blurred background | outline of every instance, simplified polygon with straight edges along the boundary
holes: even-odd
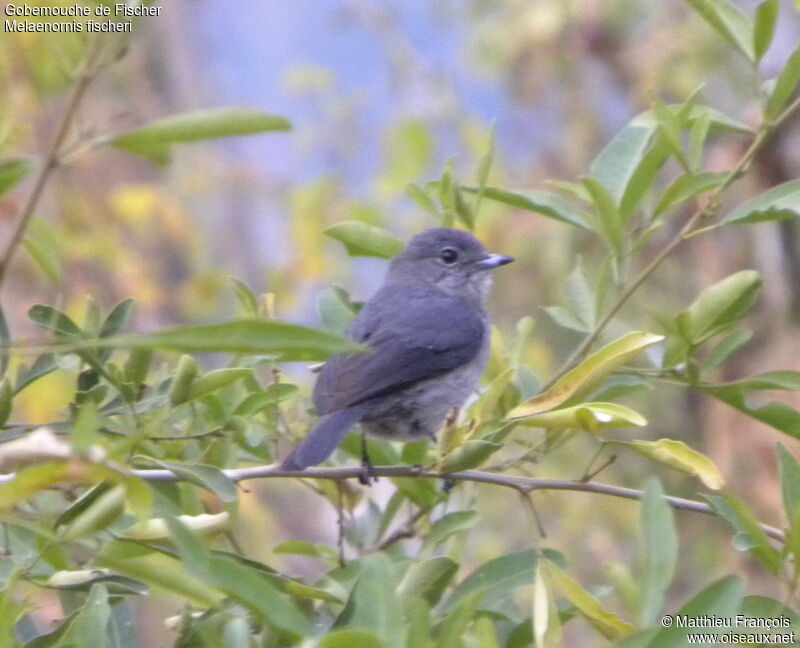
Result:
[[[666,103],[683,101],[702,85],[701,100],[748,124],[758,122],[753,70],[679,0],[297,0],[291,3],[260,0],[169,0],[158,17],[138,20],[125,58],[101,77],[87,98],[79,122],[86,136],[122,132],[165,115],[207,107],[239,105],[281,115],[292,121],[293,131],[180,147],[170,165],[162,169],[118,150],[91,149],[57,172],[37,212],[52,228],[60,262],[60,281],[53,283],[23,254],[17,255],[3,303],[15,338],[37,337],[25,314],[34,303],[55,304],[80,319],[90,296],[107,308],[124,297],[137,298],[136,329],[145,330],[177,323],[213,321],[233,317],[236,307],[229,275],[243,280],[258,293],[274,292],[277,318],[322,327],[315,305],[322,291],[336,283],[363,300],[379,285],[387,262],[375,258],[353,259],[322,230],[345,219],[381,225],[403,239],[438,223],[406,197],[405,186],[435,178],[450,158],[461,182],[471,184],[494,123],[497,150],[490,184],[507,188],[547,188],[550,180],[577,180],[613,135],[658,97]],[[706,235],[682,247],[639,292],[608,331],[611,336],[633,329],[659,330],[650,310],[685,308],[701,289],[738,270],[753,267],[765,278],[765,288],[754,318],[755,340],[719,378],[725,380],[777,368],[799,369],[800,238],[794,221]],[[563,301],[566,278],[580,257],[588,274],[596,271],[602,252],[579,232],[553,220],[486,203],[476,230],[490,249],[518,259],[496,276],[491,308],[499,331],[510,339],[519,318],[532,315],[537,324],[524,356],[540,381],[545,383],[580,338],[556,326],[541,308]],[[780,524],[774,443],[779,439],[796,452],[794,441],[713,400],[676,388],[654,400],[640,394],[631,403],[651,421],[639,438],[678,437],[715,459],[731,485],[769,523]],[[0,154],[39,154],[46,149],[64,102],[78,37],[67,35],[0,33]],[[625,578],[614,565],[630,568],[638,513],[636,505],[579,493],[537,496],[548,537],[543,542],[562,551],[590,584]],[[296,484],[259,485],[244,499],[248,550],[258,554],[286,537],[325,542],[335,537],[334,512]],[[751,590],[759,591],[760,577],[747,556],[732,549],[718,520],[679,512],[683,549],[674,595],[680,600],[721,571],[748,570]],[[491,525],[473,530],[467,552],[478,561],[537,543],[534,527],[513,495],[481,487],[460,496],[475,499]],[[725,211],[768,187],[799,175],[800,126],[793,122],[759,159],[756,170],[728,193]],[[74,386],[55,373],[21,394],[20,410],[28,422],[56,421]],[[800,41],[800,12],[784,1],[774,44],[761,64],[762,77],[774,76]],[[577,445],[547,458],[536,477],[577,477],[592,455]],[[598,477],[602,480],[640,488],[653,466],[628,455]],[[705,164],[711,171],[731,168],[748,140],[727,135],[714,141]],[[0,200],[0,228],[9,232],[29,188],[28,184]],[[668,493],[694,497],[696,483],[663,471]],[[289,369],[302,384],[311,386],[311,374],[301,367]],[[738,4],[751,14],[757,2],[745,0]],[[297,518],[299,505],[316,514]]]

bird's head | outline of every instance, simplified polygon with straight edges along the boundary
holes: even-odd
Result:
[[[514,261],[511,257],[488,253],[484,245],[469,232],[445,228],[432,228],[424,231],[410,240],[405,249],[392,262],[389,272],[389,281],[401,283],[428,283],[451,295],[483,298],[491,285],[490,270]]]

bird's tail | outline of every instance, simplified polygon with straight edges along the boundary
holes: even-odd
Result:
[[[326,460],[341,443],[350,429],[362,418],[364,411],[359,407],[350,407],[329,414],[323,417],[311,431],[290,453],[282,462],[280,466],[281,470],[302,470],[310,466],[316,465]]]

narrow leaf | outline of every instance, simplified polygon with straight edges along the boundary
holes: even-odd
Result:
[[[794,520],[797,514],[800,503],[800,465],[794,456],[787,450],[783,444],[778,443],[776,447],[779,463],[782,499],[784,508],[787,518],[790,522]]]
[[[333,353],[360,350],[358,346],[343,338],[303,327],[274,321],[250,320],[235,320],[224,324],[179,327],[147,333],[122,335],[84,342],[81,347],[146,348],[158,348],[189,352],[223,352],[239,354],[262,354],[279,356],[283,361],[306,361],[323,360]]]
[[[33,167],[33,159],[25,157],[9,157],[0,159],[0,197],[12,189],[24,179],[31,171]]]
[[[558,195],[550,192],[534,190],[506,190],[495,187],[485,187],[484,197],[510,206],[540,214],[585,230],[591,229],[582,214],[571,206]],[[465,191],[476,192],[476,189],[464,187]]]
[[[654,213],[658,215],[678,205],[693,199],[720,186],[728,178],[728,173],[719,173],[708,172],[695,175],[691,174],[684,174],[679,177],[666,189],[657,206]]]
[[[752,62],[756,59],[753,49],[753,26],[751,21],[738,7],[728,0],[687,0],[690,5],[713,27],[715,31],[733,46],[737,50]]]
[[[775,32],[780,6],[780,0],[765,0],[757,6],[753,31],[753,49],[756,61],[760,61],[771,45]]]
[[[647,420],[637,412],[627,407],[614,403],[592,402],[567,407],[555,409],[521,419],[519,423],[528,426],[537,427],[554,430],[581,429],[591,433],[596,433],[603,429],[618,429],[634,427],[641,427],[647,425]]]
[[[793,180],[774,187],[757,197],[739,206],[721,221],[726,224],[739,225],[756,223],[760,222],[792,219],[800,216],[800,180]]]
[[[715,335],[734,327],[748,310],[757,302],[762,286],[762,281],[757,271],[745,270],[730,276],[702,291],[686,312],[686,334],[692,343],[698,344]]]
[[[558,380],[550,389],[511,411],[507,417],[511,419],[522,418],[550,410],[573,398],[578,397],[602,383],[613,371],[626,364],[651,347],[664,339],[663,336],[637,331],[628,334],[606,346],[585,360],[577,367]]]
[[[269,131],[286,131],[292,129],[289,121],[281,117],[247,109],[233,108],[217,108],[172,116],[149,124],[143,127],[118,136],[111,140],[111,145],[160,163],[168,161],[170,144],[198,141],[223,137],[246,135]]]
[[[623,620],[616,615],[603,609],[600,601],[587,592],[581,585],[552,563],[547,562],[547,573],[551,581],[557,590],[572,603],[581,615],[606,639],[617,639],[629,634],[634,630],[633,626]]]
[[[629,442],[615,441],[610,443],[624,446],[652,460],[697,477],[709,488],[717,490],[723,487],[725,482],[721,473],[714,463],[707,457],[678,440],[670,439],[660,439],[656,441],[633,441]]]
[[[794,93],[800,82],[800,46],[791,55],[778,77],[775,83],[772,93],[767,102],[766,113],[767,118],[774,119],[778,117]]]
[[[40,218],[32,218],[29,224],[23,243],[24,247],[45,275],[55,284],[59,283],[61,275],[61,266],[56,238],[49,224]]]
[[[391,259],[402,251],[404,245],[402,241],[385,230],[359,221],[345,221],[324,230],[325,234],[343,243],[350,256],[364,256]]]
[[[678,552],[678,542],[673,510],[664,498],[663,488],[656,478],[649,481],[642,501],[640,518],[641,538],[640,560],[641,572],[641,596],[642,600],[641,623],[643,627],[654,625],[662,611],[667,588],[672,580],[677,562]]]

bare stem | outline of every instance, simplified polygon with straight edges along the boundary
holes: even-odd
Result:
[[[580,363],[613,318],[644,282],[679,245],[697,232],[699,227],[709,218],[715,215],[720,209],[724,192],[750,168],[757,154],[769,138],[786,120],[800,109],[800,97],[798,97],[777,117],[770,122],[765,122],[745,152],[720,186],[711,193],[708,202],[692,214],[680,230],[625,288],[602,318],[597,323],[594,328],[568,358],[561,368],[543,389],[543,391],[550,387],[559,379]]]
[[[27,200],[22,207],[18,222],[0,257],[0,286],[3,283],[13,256],[22,240],[52,172],[58,166],[63,145],[70,131],[80,104],[90,86],[102,68],[99,64],[100,40],[96,39],[90,44],[80,70],[77,75],[69,100],[43,162],[35,178],[33,186]]]
[[[542,479],[470,470],[453,473],[441,473],[417,467],[395,466],[375,466],[372,473],[377,477],[394,477],[432,479],[447,481],[485,483],[513,489],[518,492],[551,491],[555,490],[585,492],[629,499],[643,499],[644,491],[597,482],[554,479]],[[299,471],[282,470],[273,465],[261,465],[252,467],[223,470],[227,477],[236,482],[252,479],[287,478],[298,478],[335,480],[358,479],[363,476],[363,467],[317,467]],[[184,481],[181,477],[168,469],[132,470],[134,475],[145,481],[162,483]],[[665,495],[665,500],[676,509],[715,515],[711,507],[703,502]],[[761,527],[767,535],[785,543],[784,533],[775,527],[760,522]],[[0,485],[14,480],[14,474],[0,475]]]

